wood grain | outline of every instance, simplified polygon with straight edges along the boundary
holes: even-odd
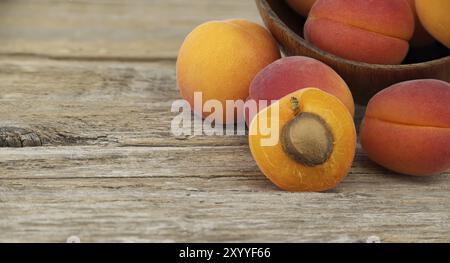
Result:
[[[208,241],[363,242],[371,235],[377,235],[385,242],[450,242],[450,173],[430,178],[414,178],[393,174],[372,163],[359,147],[351,173],[337,189],[326,193],[285,193],[273,186],[259,171],[250,154],[245,136],[191,136],[178,138],[171,135],[169,128],[173,113],[169,112],[171,103],[179,97],[175,81],[174,61],[178,47],[187,32],[203,20],[242,17],[258,21],[258,15],[253,1],[222,1],[140,0],[124,1],[114,0],[82,1],[42,0],[34,1],[0,1],[0,147],[0,168],[0,242],[65,242],[68,236],[79,236],[82,242],[139,242]],[[359,121],[364,111],[360,106],[357,111]]]
[[[109,147],[87,146],[41,147],[26,149],[3,149],[0,153],[0,179],[25,179],[52,178],[56,179],[71,178],[97,178],[112,177],[116,178],[129,177],[159,177],[163,176],[172,177],[180,176],[193,177],[209,177],[214,178],[220,176],[249,178],[257,176],[263,178],[251,156],[247,145],[241,146],[198,146],[182,147],[178,146],[166,147]],[[366,175],[384,173],[388,172],[370,162],[359,146],[351,172],[352,175]],[[52,175],[57,177],[48,177]]]
[[[177,86],[173,61],[124,63],[114,62],[57,61],[49,59],[16,59],[0,57],[0,115],[0,146],[8,146],[1,128],[9,130],[16,129],[14,133],[9,133],[10,146],[23,146],[20,135],[25,131],[36,139],[25,146],[42,145],[104,145],[108,144],[142,146],[239,145],[247,144],[247,139],[243,136],[182,136],[176,137],[170,132],[171,121],[178,113],[171,113],[171,106],[174,101],[181,99]],[[364,114],[364,107],[357,107],[356,116],[357,127]]]
[[[448,242],[450,228],[448,196],[450,192],[450,179],[449,174],[431,178],[413,178],[392,174],[370,163],[364,155],[359,154],[351,174],[336,190],[326,193],[287,193],[278,190],[259,173],[245,147],[157,148],[148,147],[140,148],[102,148],[91,147],[41,147],[30,150],[18,149],[6,149],[1,151],[0,182],[0,204],[2,215],[0,219],[1,241],[44,241],[63,242],[69,235],[78,235],[83,242],[104,241],[133,242],[156,241],[166,242],[179,241],[268,241],[305,242],[309,241],[338,242],[363,242],[369,235],[377,235],[385,242]]]
[[[257,22],[261,21],[253,1],[222,1],[200,0],[191,1],[175,0],[98,0],[94,1],[74,0],[69,1],[63,0],[16,0],[14,1],[0,1],[0,54],[8,54],[14,56],[28,56],[49,57],[58,59],[119,60],[130,60],[143,61],[163,59],[175,59],[183,39],[194,27],[205,21],[227,19],[236,17],[249,19]]]
[[[178,113],[171,113],[172,102],[180,98],[176,84],[174,62],[126,63],[59,61],[44,59],[26,59],[22,60],[3,58],[0,62],[0,127],[26,129],[33,132],[44,145],[57,145],[94,144],[103,145],[108,144],[146,146],[232,145],[242,145],[248,143],[244,136],[214,137],[200,136],[174,137],[170,131],[171,121]],[[16,138],[12,141],[17,141],[21,138]]]

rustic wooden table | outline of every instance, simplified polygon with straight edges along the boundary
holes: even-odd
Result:
[[[317,241],[364,242],[371,235],[378,235],[383,242],[450,241],[450,174],[429,178],[411,178],[391,173],[373,164],[359,148],[351,174],[336,190],[325,193],[289,193],[278,190],[259,172],[249,152],[246,137],[193,137],[181,139],[172,136],[169,129],[173,114],[169,113],[172,101],[179,98],[175,78],[175,63],[178,49],[184,36],[195,26],[207,20],[237,17],[260,21],[253,1],[112,0],[87,1],[37,0],[0,1],[0,145],[5,147],[0,149],[0,242],[65,242],[69,236],[76,235],[84,242],[117,241],[201,241]]]

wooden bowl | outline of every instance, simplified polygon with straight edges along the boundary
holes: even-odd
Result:
[[[341,58],[320,49],[314,46],[303,38],[303,27],[306,19],[292,11],[284,0],[255,0],[261,16],[265,24],[279,43],[284,54],[288,56],[300,55],[315,58],[327,64],[340,74],[347,83],[352,91],[356,103],[365,105],[371,97],[381,90],[393,84],[403,81],[417,79],[430,78],[439,79],[450,82],[450,50],[437,43],[431,47],[410,50],[408,56],[405,60],[405,64],[399,65],[380,65],[357,62]]]

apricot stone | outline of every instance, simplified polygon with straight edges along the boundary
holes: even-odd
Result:
[[[346,177],[353,162],[356,146],[356,133],[353,119],[348,110],[341,101],[334,96],[316,88],[306,88],[291,93],[271,105],[260,111],[250,124],[249,133],[249,143],[252,154],[258,166],[266,177],[282,189],[289,191],[316,192],[324,191],[334,188]],[[270,144],[265,141],[268,137],[274,137],[274,133],[278,135],[278,140]]]
[[[373,1],[361,0],[318,0],[314,5],[305,24],[305,38],[319,48],[346,59],[375,64],[400,64],[404,59],[409,49],[409,41],[412,37],[414,32],[414,17],[411,8],[406,0]]]
[[[307,17],[310,10],[314,4],[317,0],[286,0],[289,6],[302,16]]]
[[[450,48],[450,17],[449,13],[450,9],[450,0],[416,0],[415,4],[416,4],[417,13],[420,20],[429,33],[448,48]]]
[[[256,75],[250,86],[250,94],[248,100],[253,100],[257,103],[262,100],[269,101],[268,106],[272,100],[278,100],[287,95],[297,90],[310,87],[318,88],[335,96],[346,106],[350,114],[353,116],[355,108],[353,97],[348,87],[343,79],[331,68],[325,64],[313,58],[297,56],[281,58],[269,65]],[[256,113],[247,112],[249,116],[247,116],[247,123],[249,123]]]
[[[202,92],[203,103],[208,100],[217,100],[222,104],[224,123],[226,119],[226,100],[245,100],[248,96],[249,87],[252,80],[260,70],[280,57],[280,53],[277,44],[269,32],[261,26],[245,20],[228,20],[208,22],[199,26],[190,33],[185,40],[179,52],[176,68],[178,85],[182,96],[194,109],[194,92]],[[207,117],[211,112],[197,112],[200,116]]]
[[[403,82],[392,86],[375,95],[368,104],[366,115],[361,125],[360,134],[361,143],[370,158],[377,163],[393,171],[404,174],[422,176],[438,174],[450,169],[450,84],[439,80],[426,79]]]

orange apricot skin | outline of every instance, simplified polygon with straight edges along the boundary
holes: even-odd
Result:
[[[450,18],[449,14],[450,6],[450,1],[446,0],[416,0],[415,3],[418,16],[422,24],[429,33],[440,42],[448,48],[450,48]]]
[[[418,17],[415,2],[415,0],[408,0],[409,3],[413,11],[413,12],[415,19],[415,31],[413,36],[410,42],[410,45],[414,47],[424,47],[430,45],[435,42],[435,40],[427,31],[422,24],[419,18]]]
[[[368,105],[365,117],[360,128],[360,137],[361,143],[369,158],[384,167],[398,173],[416,176],[426,176],[440,174],[450,169],[450,84],[442,81],[429,79],[403,82],[392,86],[382,91],[372,98]]]
[[[305,24],[305,38],[319,48],[346,59],[375,64],[400,64],[406,56],[409,49],[409,42],[414,32],[414,17],[411,8],[406,0],[378,1],[356,0],[352,1],[340,0],[318,0],[311,10],[307,21]]]
[[[182,97],[194,108],[194,92],[202,92],[203,104],[208,100],[217,100],[223,105],[223,122],[226,123],[226,100],[245,100],[248,96],[248,92],[251,81],[260,70],[281,56],[276,42],[269,32],[260,25],[244,20],[227,20],[225,21],[214,21],[205,23],[197,27],[186,37],[180,49],[176,65],[177,83]],[[195,112],[203,117],[210,116],[210,112]]]
[[[322,192],[335,188],[348,174],[354,159],[356,147],[356,133],[353,119],[344,104],[334,96],[321,90],[314,88],[305,88],[294,92],[282,98],[268,107],[260,111],[256,117],[252,120],[249,130],[249,144],[252,155],[263,174],[273,183],[281,189],[293,192]],[[300,164],[287,155],[279,139],[277,144],[273,146],[262,146],[261,139],[266,137],[260,133],[258,129],[258,125],[260,121],[264,120],[268,123],[272,123],[270,116],[274,107],[278,107],[279,111],[277,118],[279,125],[279,135],[284,126],[296,116],[292,110],[291,97],[297,98],[302,112],[307,112],[316,114],[322,118],[330,127],[335,138],[333,151],[330,158],[323,164],[317,166],[311,167]]]

